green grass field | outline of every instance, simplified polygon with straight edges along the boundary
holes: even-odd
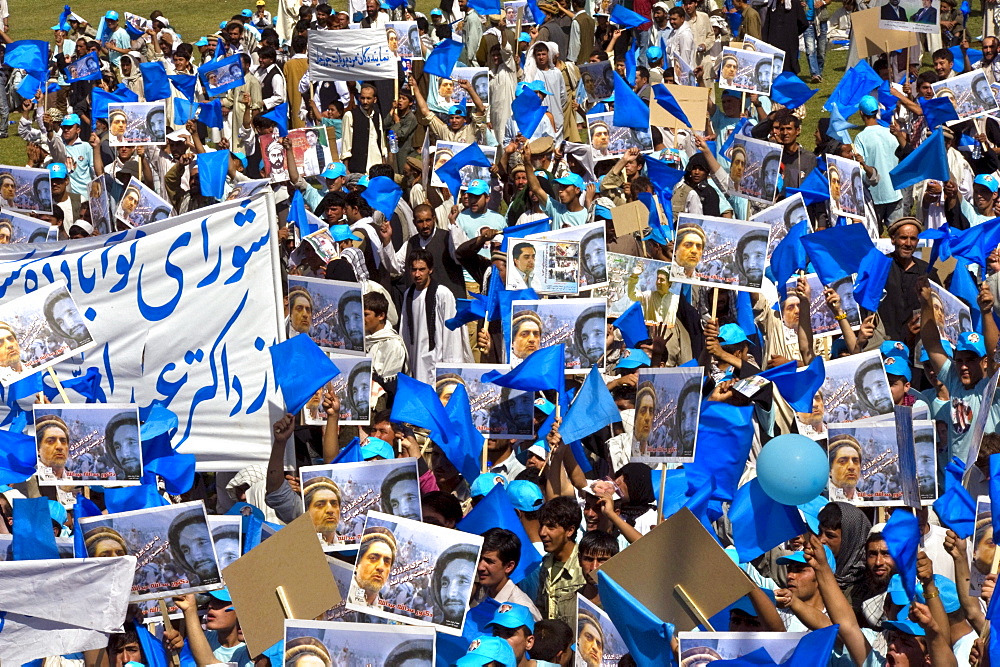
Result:
[[[105,10],[114,9],[148,16],[154,9],[161,9],[170,20],[173,28],[180,33],[184,41],[192,42],[200,36],[216,31],[220,22],[253,5],[251,1],[217,0],[207,2],[203,0],[134,0],[126,7],[105,4],[91,0],[71,4],[73,10],[96,25]],[[64,3],[53,0],[35,0],[29,4],[26,0],[16,0],[11,3],[10,33],[11,39],[51,39],[50,27],[56,23]],[[809,150],[814,147],[813,134],[818,120],[824,113],[822,107],[832,90],[843,75],[847,56],[847,50],[829,50],[827,55],[822,84],[818,85],[819,91],[808,103],[801,141]],[[22,165],[25,161],[24,143],[16,136],[16,132],[12,126],[10,139],[0,140],[0,164]],[[981,19],[977,16],[969,20],[969,35],[976,36],[980,33]],[[430,0],[417,0],[418,10],[427,11],[435,4]],[[808,80],[808,68],[804,52],[800,58],[801,70]],[[338,10],[344,6],[343,0],[331,4]],[[269,11],[274,11],[275,0],[269,0]],[[20,114],[12,113],[12,119],[17,120]],[[925,55],[925,63],[930,62]]]

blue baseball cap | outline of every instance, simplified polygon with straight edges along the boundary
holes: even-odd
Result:
[[[228,588],[222,588],[216,590],[208,591],[208,594],[218,600],[231,603],[232,601],[231,595],[228,590]]]
[[[804,551],[797,551],[785,556],[783,556],[777,559],[777,564],[786,565],[795,563],[802,564],[808,564]],[[824,548],[829,566],[832,570],[836,571],[836,561],[832,552],[828,546],[824,544]]]
[[[651,367],[651,360],[647,353],[640,349],[628,348],[622,352],[621,358],[615,369],[631,369],[643,367]]]
[[[522,626],[527,627],[529,634],[533,634],[535,623],[534,619],[527,607],[520,604],[508,602],[504,602],[499,606],[492,619],[486,626],[498,626],[510,629],[516,629]]]
[[[329,227],[329,232],[334,241],[339,242],[350,240],[363,240],[360,235],[355,232],[351,231],[350,226],[346,224],[340,224],[338,225],[333,225]]]
[[[53,162],[48,165],[48,169],[50,177],[56,179],[63,179],[68,177],[68,171],[66,165],[63,163],[57,162]]]
[[[240,15],[247,18],[252,18],[254,12],[250,9],[245,9],[241,10]]]
[[[507,485],[507,489],[508,496],[514,508],[520,511],[527,512],[537,511],[544,503],[544,498],[540,488],[536,483],[526,480],[514,480]]]
[[[736,324],[730,323],[722,326],[719,331],[719,344],[724,346],[735,345],[744,342],[748,340],[744,331]]]
[[[519,95],[526,89],[546,95],[552,94],[545,88],[543,81],[532,81],[528,82],[521,82],[517,84],[516,94]]]
[[[960,608],[960,602],[955,583],[943,575],[934,574],[934,583],[939,592],[942,604],[946,613],[950,613]],[[887,590],[892,603],[905,607],[909,605],[909,600],[903,587],[901,578],[899,574],[894,574],[891,578]],[[916,598],[918,602],[926,603],[921,582],[916,581]]]
[[[518,38],[519,43],[520,42],[530,42],[531,38],[529,34],[525,32],[521,32]]]
[[[862,114],[868,116],[873,116],[877,114],[879,109],[878,99],[870,95],[866,95],[861,98],[859,105],[859,109]]]
[[[362,175],[358,180],[356,184],[357,187],[367,187],[370,182],[369,175]]]
[[[612,215],[611,211],[607,207],[600,205],[595,205],[594,212],[595,218],[599,218],[607,220],[612,220]]]
[[[78,114],[74,113],[65,116],[61,122],[61,126],[67,127],[75,125],[81,125],[81,120]]]
[[[203,36],[194,42],[193,46],[198,47],[204,46],[208,46],[209,44],[207,37]]]
[[[957,345],[955,347],[955,352],[964,351],[968,351],[976,353],[980,357],[986,356],[985,344],[982,336],[975,332],[963,332],[959,334]]]
[[[915,622],[908,619],[908,606],[904,606],[899,612],[896,620],[887,620],[882,623],[884,629],[888,628],[908,635],[922,637],[926,634],[922,627]]]
[[[979,174],[974,180],[974,184],[982,185],[988,188],[991,192],[996,193],[1000,187],[1000,182],[993,176],[989,174]]]
[[[580,175],[573,173],[568,173],[568,174],[560,178],[555,179],[554,183],[565,186],[574,186],[581,190],[584,189],[584,183],[582,178]]]
[[[467,115],[467,107],[463,104],[458,105],[454,105],[450,106],[447,113],[450,117],[456,115],[464,117]]]
[[[652,60],[658,59],[662,57],[662,49],[659,47],[654,45],[647,48],[647,59]]]
[[[432,8],[430,12],[431,17],[432,16],[442,16],[443,14],[442,10],[439,8]]]
[[[106,12],[104,19],[108,20],[117,21],[119,20],[119,13],[113,10],[110,10]]]
[[[236,159],[240,161],[244,169],[248,168],[248,160],[245,154],[241,152],[233,152],[232,154]]]
[[[66,521],[68,517],[67,511],[63,505],[55,500],[50,500],[48,501],[49,509],[49,513],[52,521],[62,526]]]
[[[912,373],[908,361],[904,358],[899,356],[891,355],[883,359],[883,363],[887,374],[901,376],[909,383],[912,379]]]
[[[371,460],[380,455],[384,459],[394,459],[395,457],[392,447],[389,443],[379,438],[373,437],[369,437],[366,442],[361,448],[361,453],[364,460]]]
[[[955,349],[951,342],[947,339],[941,337],[940,341],[945,354],[950,358],[954,356]],[[925,347],[921,347],[921,351],[919,359],[920,363],[925,363],[929,361],[929,356]]]
[[[729,607],[730,611],[738,610],[752,617],[757,617],[758,613],[748,596],[743,596]],[[760,590],[770,599],[772,603],[775,602],[775,595],[773,590],[761,588]]]
[[[894,356],[909,359],[910,355],[910,349],[906,344],[900,341],[886,340],[880,346],[880,351],[883,357]]]
[[[220,23],[220,30],[224,30],[228,24],[228,22],[227,21],[223,21],[221,22]]]
[[[497,483],[506,488],[508,481],[506,476],[501,473],[481,473],[474,481],[471,486],[471,494],[473,497],[478,496],[484,496],[488,494]]]
[[[347,167],[341,162],[332,162],[321,175],[324,178],[329,179],[333,179],[347,175]]]
[[[473,179],[470,183],[467,189],[467,192],[472,195],[479,196],[489,194],[489,186],[485,181],[478,179]]]
[[[507,641],[501,638],[485,635],[481,635],[472,641],[466,655],[458,659],[455,663],[456,667],[482,667],[496,661],[504,667],[516,667],[517,661],[513,649]]]

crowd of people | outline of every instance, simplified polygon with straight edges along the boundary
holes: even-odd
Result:
[[[995,231],[983,256],[947,258],[933,242],[994,225],[1000,210],[1000,126],[995,115],[1000,56],[995,5],[984,2],[983,35],[976,41],[955,1],[925,2],[909,18],[898,0],[880,6],[883,21],[938,24],[901,51],[860,57],[850,16],[879,5],[860,2],[695,0],[599,4],[586,0],[516,3],[444,2],[424,13],[409,3],[349,0],[344,8],[304,0],[258,0],[205,36],[155,10],[148,18],[113,10],[88,18],[67,9],[53,27],[43,80],[9,64],[0,69],[0,137],[6,138],[10,113],[26,146],[24,164],[0,166],[0,244],[30,241],[19,225],[29,217],[51,226],[50,242],[124,231],[149,207],[147,224],[267,189],[276,203],[287,337],[308,336],[333,353],[352,350],[371,360],[350,372],[342,394],[322,388],[302,412],[274,423],[271,461],[224,473],[199,473],[191,489],[168,502],[203,501],[210,515],[244,502],[275,528],[307,514],[328,549],[353,536],[355,549],[330,553],[356,570],[344,600],[369,609],[428,605],[435,623],[461,627],[469,600],[455,577],[470,578],[472,609],[491,599],[501,604],[457,666],[692,664],[725,657],[665,640],[659,657],[609,654],[612,638],[600,617],[599,568],[671,517],[672,472],[711,469],[715,505],[704,520],[753,585],[713,630],[753,635],[838,628],[829,665],[990,665],[988,609],[998,575],[988,507],[965,535],[931,506],[952,485],[948,464],[963,464],[971,498],[990,495],[990,455],[1000,454],[996,386],[1000,259]],[[393,472],[382,481],[376,511],[453,530],[499,484],[519,519],[519,529],[489,528],[478,553],[462,543],[441,555],[434,570],[401,590],[394,565],[413,544],[348,512],[348,500],[365,489],[321,476],[300,479],[299,466],[334,464],[358,437],[364,462],[416,459],[419,492]],[[811,531],[764,547],[751,562],[740,562],[731,508],[737,489],[757,478],[757,459],[775,437],[803,434],[829,461],[829,484],[801,515]],[[118,479],[138,480],[139,425],[125,412],[107,425],[108,461],[100,466],[74,452],[101,439],[98,429],[78,443],[58,414],[36,417],[39,478],[1,488],[0,534],[19,535],[12,506],[25,497],[50,496],[55,536],[73,537],[76,487],[47,486],[113,468]],[[294,638],[279,655],[251,655],[236,616],[254,615],[218,589],[171,600],[180,621],[160,632],[161,646],[200,666],[281,660],[306,667],[364,664],[312,637]],[[446,407],[459,386],[468,388],[471,421],[486,437],[479,476],[468,476],[425,431],[392,416],[403,375],[431,386]],[[398,68],[396,80],[321,80],[312,68],[310,40],[325,30],[384,29]],[[888,259],[873,305],[857,267],[830,281],[815,256],[782,275],[803,234],[853,227]],[[47,658],[53,664],[99,667],[153,662],[138,606],[105,648]],[[479,379],[490,368],[505,373],[557,344],[564,347],[566,396],[550,389],[526,394]],[[848,50],[846,78],[860,71],[861,90],[835,91],[832,111],[786,91],[831,76],[827,56],[834,47]],[[894,513],[915,513],[919,526],[915,597],[883,530]],[[573,394],[590,396],[604,394],[618,412],[572,443],[559,435]],[[785,365],[813,368],[826,364],[826,383],[794,397],[760,374]],[[111,527],[98,527],[83,535],[89,556],[125,556],[126,540]],[[423,71],[435,52],[460,44],[455,80]],[[943,136],[942,169],[896,183]],[[222,192],[209,189],[199,154],[228,155]],[[8,51],[30,38],[0,1],[1,37]],[[428,649],[404,642],[384,665],[430,665]],[[22,355],[13,327],[3,322],[3,366],[20,371]],[[206,539],[171,529],[171,546],[180,554],[206,554]],[[614,111],[636,101],[659,116],[640,128]],[[162,63],[168,94],[147,100],[149,63]],[[99,91],[133,103],[166,101],[133,114],[98,103]],[[457,184],[446,164],[474,144],[489,163],[463,163]],[[22,167],[48,171],[44,198],[18,175]],[[737,407],[747,423],[713,423],[713,404]],[[537,550],[541,566],[514,580],[524,548]],[[357,286],[333,301],[314,285],[328,281]],[[388,210],[373,189],[386,181],[401,191]],[[807,114],[820,114],[812,151],[801,134]],[[186,106],[217,103],[222,116],[182,114]],[[716,452],[744,453],[719,473]],[[641,334],[622,320],[638,307]],[[580,388],[594,366],[602,386]],[[470,315],[483,299],[494,316]],[[900,463],[909,446],[917,472]],[[698,488],[679,492],[692,508]],[[339,620],[378,622],[359,612]],[[931,101],[951,99],[952,115]],[[101,491],[86,493],[103,510]]]

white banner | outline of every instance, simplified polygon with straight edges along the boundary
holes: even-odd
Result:
[[[0,246],[0,303],[64,279],[97,345],[89,351],[54,367],[63,381],[94,367],[102,374],[102,388],[109,402],[136,403],[145,408],[157,400],[179,416],[179,428],[173,442],[180,452],[196,454],[200,471],[236,470],[269,457],[271,424],[284,410],[277,400],[268,347],[284,338],[275,213],[271,194],[250,200],[228,202],[110,236],[41,244]]]
[[[385,29],[368,28],[347,30],[310,30],[308,44],[309,73],[312,82],[333,80],[348,81],[356,81],[378,79],[395,79],[397,75],[397,59],[389,47]]]

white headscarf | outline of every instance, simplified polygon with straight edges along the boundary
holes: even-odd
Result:
[[[540,45],[544,44],[548,48],[549,54],[549,70],[554,68],[553,60],[559,56],[559,49],[557,44],[553,42],[548,42],[541,41],[533,43],[528,51],[523,69],[524,75],[523,81],[532,81],[536,79],[539,71],[534,58],[534,51]]]

